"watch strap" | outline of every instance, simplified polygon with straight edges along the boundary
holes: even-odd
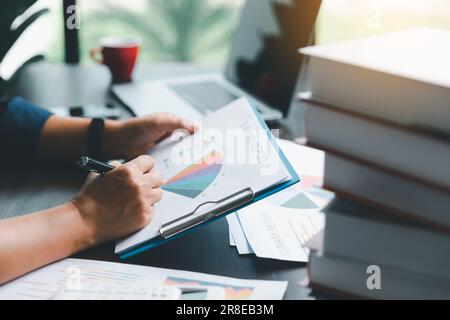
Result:
[[[102,159],[102,140],[104,125],[105,124],[104,119],[100,118],[93,118],[91,122],[89,127],[88,142],[88,148],[89,156],[98,159]]]

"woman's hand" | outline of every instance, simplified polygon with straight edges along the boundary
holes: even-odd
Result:
[[[131,159],[142,154],[146,154],[158,141],[169,136],[177,129],[184,130],[191,134],[196,131],[197,125],[191,122],[170,114],[164,113],[157,113],[144,117],[135,118],[123,121],[106,121],[103,136],[103,148],[102,152],[105,157],[111,159]]]
[[[38,268],[51,262],[59,260],[75,253],[102,242],[119,238],[141,229],[149,223],[154,213],[154,204],[162,198],[162,192],[160,187],[163,182],[162,176],[153,169],[154,161],[148,156],[141,156],[123,165],[117,164],[115,169],[102,176],[92,176],[88,178],[82,190],[74,197],[73,201],[56,207],[13,218],[0,220],[0,285],[30,271]]]
[[[197,126],[193,123],[176,116],[164,113],[156,113],[149,116],[120,121],[106,120],[102,137],[102,146],[100,151],[103,157],[107,159],[123,159],[130,160],[140,155],[145,154],[160,140],[169,136],[174,130],[181,129],[193,134],[196,130]],[[83,118],[62,117],[53,115],[49,118],[45,124],[37,147],[37,157],[41,160],[48,159],[77,161],[81,156],[89,153],[88,146],[88,135],[91,119]]]
[[[160,187],[164,181],[161,174],[153,170],[154,162],[150,156],[140,156],[124,165],[114,164],[116,168],[106,174],[89,178],[80,193],[74,197],[73,202],[77,208],[82,220],[90,234],[88,241],[91,245],[119,238],[141,229],[150,222],[154,213],[154,204],[161,200],[162,194]]]

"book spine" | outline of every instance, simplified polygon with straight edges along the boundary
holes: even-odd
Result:
[[[378,170],[376,168],[327,152],[325,158],[325,167],[324,184],[325,188],[330,190],[345,198],[375,207],[412,220],[421,223],[425,223],[440,230],[450,232],[450,215],[448,211],[450,207],[450,198],[448,193],[436,189],[430,188],[420,183],[405,179],[389,172]]]
[[[450,172],[447,167],[450,162],[450,144],[446,141],[434,138],[428,135],[422,135],[408,130],[404,130],[362,117],[356,116],[314,103],[306,103],[306,136],[310,145],[324,149],[328,149],[338,153],[344,154],[375,166],[385,169],[446,191],[450,194]]]
[[[450,299],[450,288],[448,282],[444,282],[440,279],[389,267],[381,265],[375,265],[379,267],[380,284],[380,288],[369,288],[368,284],[368,279],[371,274],[367,271],[369,266],[374,265],[363,261],[346,259],[336,256],[329,256],[312,252],[310,256],[310,262],[308,266],[310,278],[310,286],[313,288],[324,289],[329,292],[342,293],[348,296],[361,297],[375,299]]]
[[[444,278],[450,282],[450,257],[444,254],[436,254],[436,252],[447,252],[450,245],[450,233],[439,233],[430,228],[422,229],[417,225],[394,222],[389,219],[378,219],[372,216],[358,216],[354,214],[345,214],[345,212],[336,212],[331,209],[326,214],[326,227],[324,239],[324,254],[336,255],[366,261],[376,261],[380,264]]]
[[[418,128],[429,131],[450,135],[450,111],[448,104],[450,92],[447,87],[437,85],[365,68],[350,64],[311,56],[308,61],[308,87],[313,97],[334,105],[340,109],[351,111],[394,123],[403,126]],[[337,79],[346,79],[338,83]]]

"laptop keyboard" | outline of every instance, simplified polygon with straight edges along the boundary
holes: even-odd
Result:
[[[204,81],[202,82],[198,82],[178,84],[173,84],[169,86],[171,89],[188,102],[202,114],[206,114],[212,112],[237,99],[238,97],[233,94],[223,87],[214,81]]]

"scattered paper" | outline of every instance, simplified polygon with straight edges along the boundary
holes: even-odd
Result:
[[[236,245],[235,241],[233,237],[233,235],[229,226],[229,238],[230,246],[236,247]]]
[[[84,285],[79,288],[69,288],[65,285],[56,295],[54,300],[180,300],[182,295],[182,289],[172,286],[159,286],[155,287],[141,286],[135,286],[119,285],[113,286],[106,284],[97,283],[95,284]]]
[[[295,170],[301,177],[303,181],[299,184],[305,188],[306,186],[304,184],[306,180],[311,181],[308,179],[303,178],[305,177],[315,177],[315,181],[319,180],[319,181],[323,179],[324,169],[325,154],[323,151],[305,146],[303,146],[287,140],[280,139],[277,140],[280,147]]]
[[[284,140],[278,140],[280,147],[301,178],[301,182],[266,198],[239,211],[236,215],[237,219],[230,215],[228,219],[230,232],[233,238],[230,242],[234,241],[240,254],[255,253],[257,257],[282,260],[304,262],[308,262],[309,249],[305,244],[324,228],[324,217],[320,211],[333,199],[334,194],[321,188],[323,182],[324,162],[324,152],[311,148],[303,146]]]
[[[315,251],[321,251],[323,247],[324,233],[324,229],[323,229],[319,232],[309,240],[307,241],[306,246],[309,249]]]
[[[267,202],[261,202],[253,205],[240,211],[238,216],[247,239],[255,253],[258,257],[301,262],[308,262],[309,250],[304,244],[324,227],[324,218],[322,213],[315,211],[308,212],[277,206]]]
[[[0,300],[45,300],[54,299],[60,291],[65,288],[76,289],[101,283],[103,287],[108,286],[130,286],[152,287],[162,285],[167,286],[188,287],[219,287],[225,289],[225,300],[248,299],[277,300],[282,299],[287,287],[287,281],[245,280],[193,272],[142,266],[127,264],[89,260],[75,259],[65,259],[42,268],[17,279],[0,287]]]
[[[239,254],[241,255],[254,253],[254,252],[246,238],[246,237],[236,214],[234,212],[233,214],[229,214],[227,217],[227,221],[229,226],[229,230],[231,233]]]

